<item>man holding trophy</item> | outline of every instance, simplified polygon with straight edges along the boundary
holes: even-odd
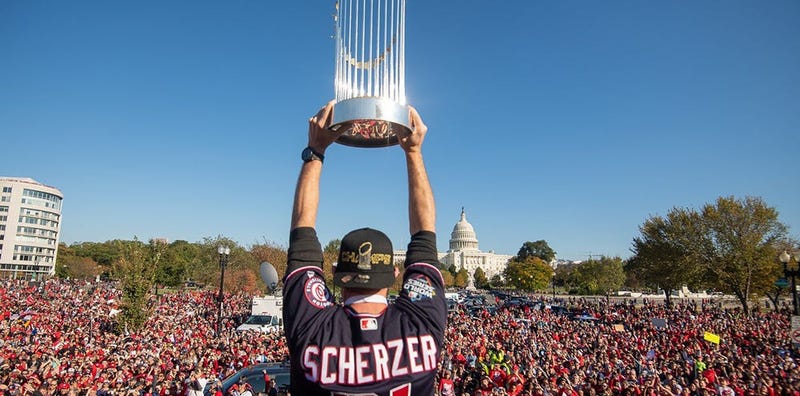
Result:
[[[443,279],[439,271],[435,235],[435,203],[420,150],[427,130],[415,108],[408,112],[410,130],[401,129],[397,139],[405,153],[409,190],[409,226],[411,241],[408,246],[402,293],[394,304],[387,304],[387,293],[399,271],[393,266],[393,247],[387,236],[378,230],[363,228],[350,232],[342,239],[337,267],[334,272],[334,283],[342,288],[343,306],[336,305],[325,283],[321,266],[323,262],[322,249],[314,229],[319,201],[319,183],[326,148],[342,133],[329,130],[333,115],[332,101],[310,119],[308,145],[302,155],[303,163],[295,194],[287,269],[284,279],[284,324],[290,352],[292,395],[433,395],[435,377],[443,340],[447,316]]]
[[[447,314],[443,279],[439,269],[435,230],[435,203],[422,155],[422,145],[428,129],[415,109],[405,104],[404,63],[404,20],[405,0],[379,0],[367,8],[357,0],[342,0],[337,5],[337,25],[336,100],[330,102],[309,119],[308,143],[301,155],[303,162],[295,191],[286,274],[284,278],[284,325],[291,362],[291,394],[296,395],[371,395],[390,396],[433,395],[435,377],[444,340]],[[322,275],[323,253],[315,230],[319,199],[319,185],[326,149],[335,141],[349,146],[380,147],[399,144],[405,155],[409,192],[408,211],[411,240],[408,246],[401,294],[394,304],[388,304],[387,295],[399,272],[394,263],[392,243],[383,232],[367,227],[350,232],[342,238],[333,283],[341,287],[344,305],[336,305]]]

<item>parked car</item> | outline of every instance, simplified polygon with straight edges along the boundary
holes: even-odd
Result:
[[[229,390],[235,384],[245,383],[250,384],[254,396],[260,392],[264,392],[266,385],[264,378],[263,372],[266,371],[270,378],[276,380],[276,386],[280,394],[287,394],[290,383],[290,370],[289,363],[273,363],[261,363],[251,366],[246,367],[229,376],[221,381],[221,385],[223,394],[227,395]],[[204,391],[204,395],[213,395],[212,389],[215,383],[209,382]]]

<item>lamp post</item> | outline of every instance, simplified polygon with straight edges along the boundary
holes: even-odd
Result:
[[[227,265],[230,252],[230,248],[222,246],[219,246],[217,251],[219,255],[219,262],[221,273],[218,300],[219,305],[217,323],[216,329],[218,337],[221,332],[221,323],[224,299],[223,290],[225,269]]]
[[[779,258],[783,265],[783,269],[785,277],[791,277],[791,286],[793,309],[793,315],[798,315],[797,294],[796,282],[795,278],[800,275],[800,266],[797,265],[800,261],[800,253],[794,253],[794,261],[795,265],[790,270],[789,265],[792,258],[790,254],[785,251],[780,254]]]

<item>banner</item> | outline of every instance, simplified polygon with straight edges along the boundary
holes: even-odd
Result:
[[[704,340],[708,341],[715,344],[719,344],[720,342],[720,336],[709,332],[704,332]]]

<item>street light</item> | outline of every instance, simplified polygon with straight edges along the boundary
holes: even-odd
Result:
[[[221,332],[221,322],[223,307],[224,297],[223,293],[223,289],[225,269],[227,265],[230,252],[230,248],[223,246],[219,246],[217,251],[219,255],[219,263],[221,271],[220,284],[219,288],[218,301],[219,305],[217,323],[216,329],[217,331],[217,335],[219,336]]]
[[[800,276],[800,266],[798,266],[798,262],[800,262],[800,253],[794,253],[794,260],[795,264],[791,270],[788,266],[792,258],[790,254],[785,251],[780,254],[779,258],[783,265],[783,269],[785,277],[791,277],[791,287],[793,307],[793,314],[798,315],[797,297],[797,293],[795,277]]]

